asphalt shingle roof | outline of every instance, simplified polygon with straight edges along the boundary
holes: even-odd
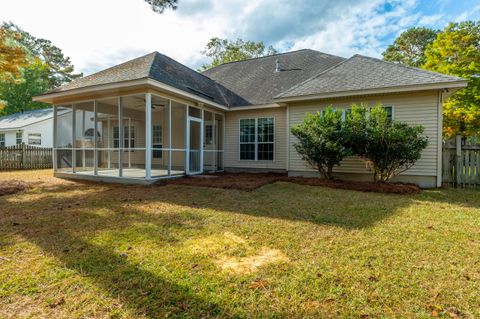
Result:
[[[21,128],[41,121],[49,119],[53,117],[53,108],[47,108],[43,109],[28,111],[21,113],[17,113],[1,117],[0,118],[0,130],[5,130]]]
[[[150,78],[222,105],[234,107],[275,103],[275,99],[329,93],[356,91],[404,86],[464,81],[464,79],[383,61],[378,59],[357,55],[348,59],[312,50],[306,49],[219,65],[202,73],[197,72],[162,54],[155,52],[79,79],[48,92],[47,94],[67,91],[75,89],[140,79]],[[280,71],[276,72],[276,61],[279,61]]]
[[[203,74],[209,77],[244,99],[249,104],[235,104],[235,106],[249,105],[254,105],[274,103],[274,97],[286,90],[308,79],[345,60],[344,58],[327,54],[313,50],[307,49],[241,61],[223,64],[203,72]],[[275,72],[277,60],[279,61],[281,72]]]
[[[229,91],[211,79],[164,55],[158,52],[154,52],[149,54],[129,61],[85,77],[81,78],[52,90],[46,93],[56,93],[81,88],[93,86],[134,80],[148,78],[156,80],[182,90],[223,105],[243,104],[247,102],[243,100],[234,93]]]
[[[461,81],[466,81],[461,78],[442,74],[421,69],[393,63],[369,57],[359,55],[355,55],[349,59],[346,60],[308,80],[276,96],[278,98],[292,97],[319,94],[385,88],[391,88],[404,86],[430,84]]]

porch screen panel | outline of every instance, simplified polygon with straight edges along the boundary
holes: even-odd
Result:
[[[145,160],[146,146],[145,142],[146,134],[146,128],[145,119],[146,115],[145,108],[145,94],[129,96],[122,98],[122,110],[123,116],[122,120],[123,128],[123,137],[119,128],[118,131],[119,135],[114,137],[114,142],[120,147],[120,153],[122,157],[123,169],[123,176],[129,178],[145,178]],[[122,139],[123,143],[115,142],[116,141]],[[123,149],[121,149],[122,143],[123,145]]]
[[[97,110],[97,149],[98,175],[115,177],[119,176],[119,155],[118,144],[116,149],[114,146],[113,135],[114,126],[118,128],[119,119],[118,114],[118,98],[114,98],[110,99],[97,101],[96,111]]]
[[[54,146],[55,150],[56,171],[61,172],[73,172],[73,127],[72,123],[73,115],[72,105],[64,105],[60,106],[57,106],[57,114],[55,132],[55,144]]]
[[[203,166],[204,171],[212,172],[217,170],[216,157],[216,150],[217,152],[216,143],[216,135],[215,114],[212,112],[204,111],[204,125],[203,150],[204,150],[203,154],[204,158],[203,161],[204,168]]]
[[[95,131],[94,124],[94,101],[82,103],[75,104],[75,131],[73,148],[74,146],[75,164],[75,171],[78,173],[94,174]],[[97,131],[97,138],[101,134]]]
[[[172,117],[171,121],[172,125],[171,131],[172,137],[171,136],[172,144],[172,150],[171,175],[182,175],[185,173],[186,143],[186,119],[188,115],[186,111],[186,105],[172,100]]]
[[[151,135],[152,150],[151,161],[151,175],[153,178],[157,177],[168,176],[168,160],[169,156],[168,151],[168,135],[169,129],[168,127],[169,123],[168,116],[169,118],[168,109],[168,100],[159,96],[152,94]]]

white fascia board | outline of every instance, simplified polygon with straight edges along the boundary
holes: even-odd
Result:
[[[63,92],[51,93],[33,97],[31,100],[48,103],[52,103],[53,99],[65,97],[76,94],[93,93],[115,89],[126,88],[134,86],[143,86],[141,85],[149,86],[155,89],[159,89],[182,97],[198,101],[205,104],[226,111],[230,109],[228,107],[198,96],[173,87],[167,84],[148,78],[144,78],[142,79],[134,80],[93,86],[70,90]]]

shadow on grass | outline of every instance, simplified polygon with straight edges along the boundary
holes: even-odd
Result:
[[[116,250],[116,243],[104,245],[93,243],[85,239],[93,237],[100,231],[111,231],[115,233],[125,231],[138,224],[161,226],[159,231],[145,229],[141,235],[150,236],[157,246],[173,244],[183,240],[176,235],[176,230],[184,227],[201,229],[202,222],[199,216],[188,213],[176,214],[165,212],[158,214],[147,214],[142,210],[131,206],[120,193],[116,193],[107,202],[101,199],[112,192],[110,188],[93,195],[80,196],[74,200],[62,201],[59,195],[78,189],[82,184],[65,186],[61,189],[50,187],[43,198],[37,199],[34,207],[27,205],[23,208],[21,202],[10,203],[7,197],[0,199],[0,212],[11,209],[21,213],[10,219],[0,220],[0,231],[6,235],[19,235],[59,260],[62,265],[91,280],[111,297],[120,299],[126,307],[137,315],[155,318],[174,316],[197,317],[205,317],[230,316],[216,304],[199,298],[189,287],[183,287],[143,268],[138,263],[128,260],[128,249],[125,255]],[[97,213],[100,208],[106,210]],[[87,188],[93,185],[85,184]]]
[[[200,214],[193,213],[195,209],[203,208],[223,212],[312,223],[320,225],[333,225],[349,229],[360,229],[372,226],[418,200],[454,202],[460,204],[465,198],[444,190],[432,191],[413,196],[407,196],[365,193],[317,187],[309,187],[283,182],[266,186],[250,192],[173,185],[165,186],[135,186],[86,183],[74,183],[44,187],[38,184],[34,199],[8,196],[0,198],[0,212],[5,212],[5,216],[0,216],[0,232],[20,235],[55,257],[68,268],[91,279],[113,298],[120,298],[127,307],[150,318],[164,317],[169,314],[196,317],[227,317],[236,315],[227,312],[218,305],[198,297],[191,287],[183,287],[142,268],[137,264],[122,256],[109,245],[98,245],[83,239],[100,232],[128,230],[134,224],[143,223],[161,226],[161,232],[144,233],[159,245],[175,244],[187,239],[178,235],[176,230],[190,227],[201,234],[204,223]],[[176,204],[180,208],[174,212],[162,211],[161,204]],[[480,207],[478,199],[466,202],[476,207]],[[81,192],[72,197],[66,197],[74,191]],[[12,228],[12,222],[21,224]],[[154,209],[149,209],[149,205],[156,205]]]

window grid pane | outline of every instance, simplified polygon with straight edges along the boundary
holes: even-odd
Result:
[[[273,118],[259,118],[258,121],[258,141],[259,143],[264,142],[273,142],[274,140],[274,127]]]
[[[253,143],[249,143],[247,144],[240,144],[240,159],[243,160],[255,160],[255,144]]]
[[[273,160],[274,143],[259,143],[258,146],[258,160]]]
[[[240,121],[240,142],[243,143],[250,143],[255,142],[255,119],[243,119],[241,120]]]

